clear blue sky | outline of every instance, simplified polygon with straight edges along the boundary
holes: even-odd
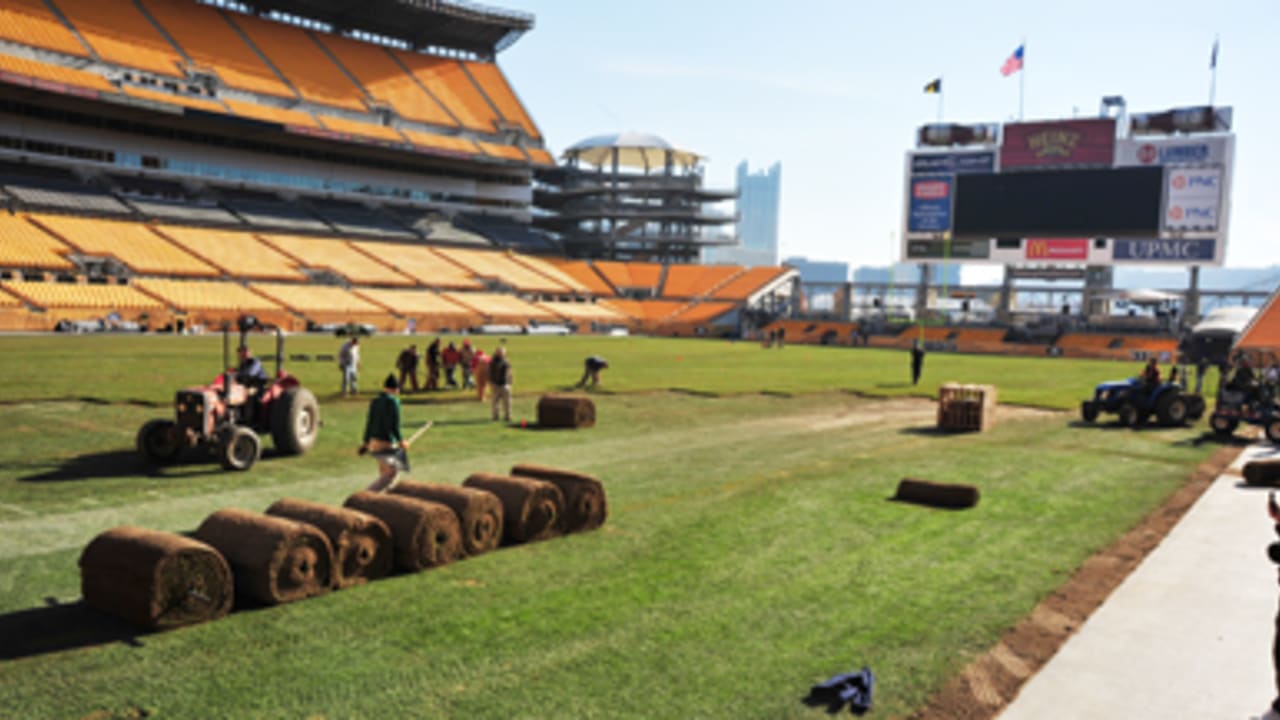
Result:
[[[913,145],[914,129],[936,118],[936,96],[922,94],[924,84],[942,74],[946,121],[987,122],[1015,119],[1018,109],[1018,78],[998,74],[1004,59],[1026,38],[1025,114],[1027,119],[1096,115],[1102,95],[1124,95],[1131,113],[1207,103],[1210,83],[1209,58],[1215,35],[1220,36],[1216,104],[1234,106],[1237,141],[1228,267],[1259,267],[1278,262],[1273,247],[1280,238],[1280,200],[1273,197],[1280,160],[1280,45],[1280,3],[1275,0],[1016,2],[898,2],[878,4],[828,0],[767,1],[649,0],[638,2],[563,0],[491,0],[492,4],[535,13],[537,26],[498,59],[556,153],[587,136],[622,130],[648,131],[707,156],[709,184],[732,188],[734,167],[745,158],[755,170],[782,161],[781,255],[882,265],[899,256],[889,237],[901,223],[903,153]]]

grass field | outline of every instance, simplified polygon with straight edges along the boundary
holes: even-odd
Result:
[[[200,459],[159,471],[145,471],[132,455],[134,432],[148,417],[168,415],[173,390],[209,380],[219,366],[220,341],[214,337],[0,337],[0,394],[5,436],[0,448],[0,636],[23,638],[0,652],[0,690],[5,716],[22,717],[324,717],[586,718],[817,717],[799,701],[815,681],[868,664],[877,674],[876,711],[880,717],[905,717],[1078,567],[1164,500],[1215,447],[1199,442],[1203,427],[1138,432],[1080,425],[1071,411],[1097,381],[1132,375],[1137,364],[930,354],[920,388],[909,386],[906,352],[793,346],[771,351],[749,343],[633,338],[510,338],[517,393],[513,417],[533,419],[537,395],[575,382],[585,354],[602,353],[612,364],[595,396],[600,423],[586,432],[541,432],[489,422],[487,409],[458,391],[406,398],[405,423],[437,422],[415,454],[414,478],[455,483],[474,471],[504,471],[519,461],[554,464],[598,474],[609,489],[610,519],[601,531],[505,550],[425,573],[401,576],[289,606],[240,612],[217,622],[164,634],[138,636],[79,607],[77,557],[90,538],[117,523],[184,531],[221,506],[261,510],[283,495],[337,503],[373,478],[372,462],[355,456],[367,398],[336,399],[338,373],[332,363],[297,363],[292,368],[321,398],[324,427],[314,452],[297,459],[266,458],[248,474],[226,474]],[[1003,403],[1019,403],[989,434],[948,436],[932,433],[933,406],[925,401],[943,380],[995,383]],[[972,511],[950,513],[885,501],[903,476],[978,484],[984,500]],[[374,389],[406,339],[378,336],[366,342],[362,388]],[[335,353],[334,338],[291,337],[289,353]]]

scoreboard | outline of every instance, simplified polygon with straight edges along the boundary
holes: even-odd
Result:
[[[921,148],[907,153],[902,224],[903,258],[907,261],[949,261],[969,263],[1016,264],[1030,263],[1220,265],[1225,259],[1234,135],[1224,132],[1118,138],[1114,118],[1005,124],[999,141],[974,148]]]

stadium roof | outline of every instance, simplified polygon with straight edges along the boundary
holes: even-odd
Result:
[[[696,165],[703,157],[690,151],[677,149],[661,137],[652,134],[630,131],[591,137],[578,142],[565,150],[564,157],[575,157],[582,161],[599,166],[611,164],[614,150],[617,150],[619,165],[651,169],[664,167],[666,154],[670,151],[674,164],[688,167]]]
[[[408,42],[415,50],[431,46],[466,50],[488,57],[508,47],[534,26],[534,15],[488,6],[466,0],[239,0],[240,3],[261,14],[273,11],[298,17],[319,20],[333,25],[337,32],[356,30]]]

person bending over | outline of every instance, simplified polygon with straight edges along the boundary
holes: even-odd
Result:
[[[401,404],[399,394],[399,384],[394,374],[388,374],[383,385],[383,391],[370,402],[362,444],[359,449],[359,454],[369,453],[377,462],[379,470],[378,478],[366,489],[376,492],[385,492],[395,485],[402,467],[398,451],[403,450],[405,446],[401,430]]]
[[[608,362],[603,358],[596,355],[591,355],[584,362],[584,372],[582,377],[575,386],[575,388],[585,387],[589,379],[592,386],[599,385],[599,376],[601,372],[609,367]]]

